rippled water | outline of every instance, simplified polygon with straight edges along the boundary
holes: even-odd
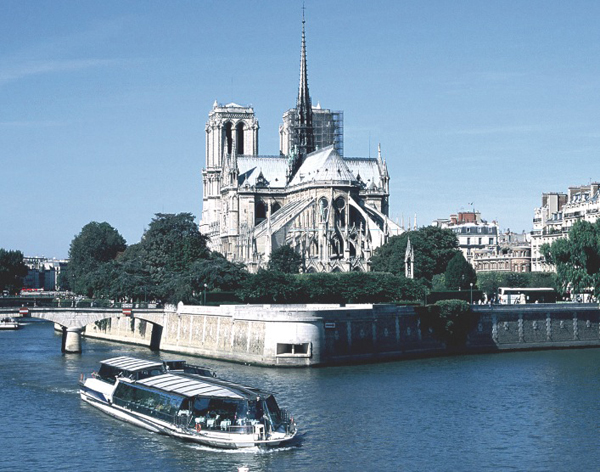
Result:
[[[0,332],[0,445],[0,470],[157,471],[195,470],[204,471],[236,471],[243,465],[254,471],[272,470],[317,471],[359,470],[446,471],[513,470],[524,471],[583,471],[599,469],[600,349],[454,357],[356,366],[309,369],[277,370],[223,363],[165,353],[156,354],[140,347],[85,340],[82,355],[62,355],[59,340],[50,323],[34,322],[15,332]],[[122,423],[81,402],[76,387],[80,373],[97,370],[99,360],[118,355],[134,355],[149,358],[180,358],[215,369],[221,377],[272,390],[281,406],[293,412],[301,431],[301,441],[293,447],[270,451],[228,452],[185,443]]]

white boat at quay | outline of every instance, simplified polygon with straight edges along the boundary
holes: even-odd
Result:
[[[294,420],[285,410],[279,408],[273,394],[216,378],[208,369],[189,365],[182,361],[150,361],[124,356],[103,360],[98,372],[80,379],[80,395],[82,400],[114,417],[155,432],[213,447],[233,449],[254,447],[263,448],[279,446],[291,441],[297,432]]]
[[[7,317],[3,317],[5,318],[0,319],[0,329],[5,330],[15,330],[20,328],[19,323],[13,318]]]

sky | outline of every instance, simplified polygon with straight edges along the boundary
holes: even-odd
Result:
[[[189,212],[199,218],[202,206],[202,172],[205,156],[205,124],[214,101],[253,106],[260,125],[259,154],[279,154],[278,126],[285,111],[295,106],[299,78],[302,1],[101,0],[0,0],[0,248],[22,251],[26,256],[67,257],[71,240],[91,221],[111,223],[130,244],[138,242],[155,214]],[[308,76],[312,104],[344,112],[344,154],[349,157],[376,155],[379,142],[390,172],[390,218],[425,225],[460,211],[479,210],[486,221],[496,220],[502,230],[531,231],[534,207],[540,207],[543,192],[566,192],[568,187],[599,181],[600,121],[600,1],[456,0],[325,1],[305,0]]]

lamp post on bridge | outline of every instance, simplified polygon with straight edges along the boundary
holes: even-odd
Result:
[[[207,284],[205,283],[204,282],[203,289],[204,287],[203,294],[203,305],[206,305],[207,300],[206,299]]]
[[[473,302],[473,282],[471,282],[470,285],[470,303],[472,306]]]

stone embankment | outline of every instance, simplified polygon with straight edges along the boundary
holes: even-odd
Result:
[[[448,354],[446,346],[428,331],[422,332],[420,318],[413,308],[387,305],[256,305],[210,307],[180,305],[166,308],[161,325],[135,318],[125,317],[113,318],[89,324],[85,330],[85,336],[109,340],[151,346],[154,332],[154,348],[159,334],[161,350],[224,360],[270,366],[303,366],[371,361],[394,358],[406,358]],[[549,304],[482,307],[473,307],[479,318],[468,337],[464,352],[489,352],[511,350],[583,347],[600,347],[600,311],[597,304]]]

